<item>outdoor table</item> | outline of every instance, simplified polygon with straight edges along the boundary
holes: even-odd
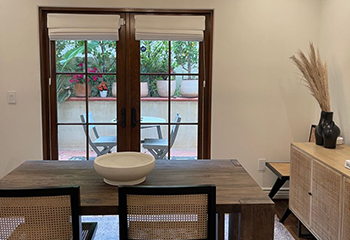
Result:
[[[161,126],[157,123],[166,123],[166,120],[163,118],[157,117],[145,116],[141,116],[141,124],[140,128],[143,129],[151,128],[156,127],[157,129],[158,138],[161,139],[162,139],[162,137]],[[116,118],[112,119],[112,122],[116,122]],[[145,124],[151,124],[149,125],[143,125]]]
[[[273,240],[274,222],[274,204],[258,185],[239,163],[237,160],[156,160],[155,168],[141,185],[161,185],[165,186],[184,185],[211,184],[216,185],[217,235],[220,240],[224,239],[225,213],[229,215],[229,239],[235,239],[239,236],[243,239]],[[104,183],[102,177],[97,174],[93,168],[93,161],[50,161],[27,161],[0,180],[0,188],[35,188],[59,186],[80,186],[81,200],[81,215],[110,215],[119,213],[118,204],[118,188]]]

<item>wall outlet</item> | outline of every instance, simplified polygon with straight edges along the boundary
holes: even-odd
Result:
[[[265,171],[266,169],[266,164],[265,166],[266,160],[267,159],[260,158],[262,159],[258,159],[258,170],[261,171]]]

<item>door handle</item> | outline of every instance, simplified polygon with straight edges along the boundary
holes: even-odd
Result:
[[[137,124],[136,115],[136,110],[137,109],[133,108],[131,110],[131,124],[132,128],[135,128]]]
[[[123,128],[127,127],[126,126],[126,110],[127,109],[123,108],[121,110],[121,117],[120,126]]]

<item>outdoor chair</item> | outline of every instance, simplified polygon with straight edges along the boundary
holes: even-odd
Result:
[[[95,125],[89,125],[89,132],[87,133],[86,129],[86,125],[83,126],[83,127],[85,134],[88,134],[88,140],[90,145],[95,152],[96,152],[97,156],[100,156],[111,152],[111,149],[117,145],[117,136],[100,136],[98,133]],[[89,120],[89,124],[94,123],[94,119],[91,110],[88,114]],[[81,116],[80,114],[81,121],[86,124],[86,114],[82,114]],[[95,138],[95,140],[92,140],[90,136],[90,130],[92,130]],[[98,149],[102,147],[102,150]]]
[[[170,145],[169,147],[168,144],[168,139],[145,139],[142,146],[146,149],[157,159],[163,159],[166,155],[170,146],[171,149],[174,144],[179,128],[180,125],[178,125],[181,121],[181,115],[177,114],[175,119],[175,123],[177,123],[177,125],[172,126],[172,129],[170,135]]]
[[[85,223],[81,224],[79,213],[80,203],[80,192],[79,187],[59,187],[57,188],[27,189],[0,189],[0,239],[17,240],[47,240],[51,239],[64,240],[68,239],[79,240],[88,240],[93,239],[97,223]]]
[[[121,240],[141,239],[156,240],[167,240],[174,239],[181,240],[194,239],[211,240],[215,239],[216,231],[216,187],[211,185],[198,185],[196,186],[123,186],[118,188],[119,202],[119,227]]]

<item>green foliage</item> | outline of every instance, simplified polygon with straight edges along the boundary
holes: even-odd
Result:
[[[171,58],[171,65],[170,72],[187,73],[198,73],[199,43],[197,42],[175,41],[171,42],[171,54],[169,55],[169,41],[141,41],[140,44],[141,49],[140,56],[141,73],[153,74],[148,76],[141,75],[141,82],[148,82],[150,92],[150,96],[158,96],[156,84],[156,80],[164,80],[168,79],[169,69],[169,57]],[[85,41],[64,40],[62,41],[56,41],[56,68],[57,72],[72,73],[65,76],[61,75],[57,75],[57,98],[59,103],[63,102],[71,96],[74,96],[74,86],[75,82],[84,83],[86,78],[83,74],[85,71]],[[116,62],[116,41],[87,41],[87,73],[116,73],[117,69]],[[88,76],[88,83],[92,85],[92,97],[100,96],[97,87],[102,81],[107,82],[108,90],[108,96],[112,95],[112,84],[116,81],[115,76],[103,75]],[[186,77],[191,80],[191,75]],[[173,76],[171,80],[176,79]],[[176,94],[179,94],[177,89]]]
[[[198,73],[199,46],[199,42],[175,41],[171,41],[171,52],[169,56],[169,41],[152,41],[144,40],[140,42],[140,59],[141,73],[153,74],[150,76],[141,75],[141,82],[148,82],[150,92],[150,96],[158,96],[156,84],[156,80],[164,80],[168,79],[168,75],[158,75],[161,74],[169,74],[169,57],[171,58],[171,64],[170,73],[178,72],[185,73]],[[195,79],[191,76],[186,76],[187,79]],[[177,89],[175,96],[180,95]],[[173,76],[171,80],[176,79]]]
[[[56,68],[57,72],[72,73],[69,80],[65,77],[58,75],[57,82],[57,94],[58,102],[61,103],[71,96],[74,96],[74,85],[76,82],[85,83],[85,78],[82,74],[85,70],[85,45],[84,41],[66,40],[61,41],[56,41]],[[87,57],[88,55],[87,64],[88,66],[87,73],[98,73],[102,72],[111,73],[116,73],[116,41],[87,41]],[[100,75],[92,75],[88,77],[88,81],[92,86],[92,92],[91,96],[94,97],[99,96],[99,92],[97,89],[97,85],[103,81],[107,82],[108,90],[108,96],[111,96],[112,92],[112,85],[116,80],[114,76]],[[72,74],[74,73],[81,73],[79,74]]]
[[[180,66],[185,73],[198,73],[199,51],[199,44],[198,42],[186,41],[173,41],[171,46],[173,58],[175,60],[173,64],[177,67],[179,67]],[[191,76],[188,76],[188,79],[191,79]]]

